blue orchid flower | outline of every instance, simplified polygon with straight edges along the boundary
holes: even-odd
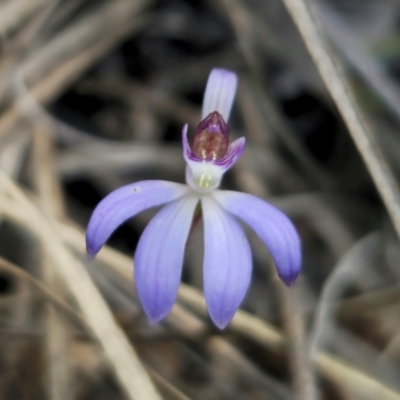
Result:
[[[221,329],[225,328],[232,318],[243,300],[250,283],[252,268],[252,257],[249,244],[240,222],[244,222],[253,229],[269,250],[281,279],[288,285],[292,284],[300,273],[301,253],[299,237],[291,221],[276,207],[252,195],[231,191],[218,190],[223,174],[237,162],[245,147],[245,138],[240,138],[229,145],[229,130],[227,123],[238,83],[236,73],[221,69],[213,69],[209,77],[204,98],[201,121],[195,132],[192,147],[187,142],[187,123],[182,130],[183,156],[186,162],[186,185],[165,181],[154,180],[142,181],[124,186],[114,191],[102,200],[93,212],[87,228],[87,249],[89,256],[94,257],[115,229],[126,220],[149,208],[164,205],[145,228],[136,248],[134,278],[139,298],[150,323],[160,321],[168,314],[176,299],[180,283],[186,243],[196,211],[200,205],[204,224],[204,293],[209,314],[214,323]]]

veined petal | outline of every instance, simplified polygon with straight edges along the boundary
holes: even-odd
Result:
[[[226,171],[232,167],[237,161],[241,156],[245,148],[246,139],[243,137],[241,137],[230,144],[227,150],[227,152],[225,156],[219,160],[213,161],[214,165],[216,165],[220,166]]]
[[[180,282],[185,247],[192,221],[194,211],[199,199],[192,192],[179,199],[168,204],[160,210],[147,226],[140,239],[136,250],[134,275],[137,291],[145,312],[151,322],[158,322],[167,315],[175,302]]]
[[[188,128],[188,124],[185,124],[182,130],[182,142],[183,152],[183,156],[186,162],[189,160],[198,160],[200,161],[194,154],[191,149],[188,141],[187,134]]]
[[[92,214],[88,226],[86,236],[87,251],[90,257],[94,257],[117,227],[129,218],[149,208],[164,204],[180,197],[189,191],[188,186],[166,181],[150,181],[142,181],[124,186],[112,192],[99,203]]]
[[[211,196],[203,196],[201,201],[204,222],[205,238],[205,250],[203,271],[204,275],[204,292],[209,313],[211,318],[220,329],[224,329],[230,321],[244,298],[250,282],[252,266],[251,250],[243,230],[233,216],[225,211]]]
[[[213,192],[213,196],[224,208],[249,225],[261,239],[269,250],[277,268],[278,273],[281,278],[286,284],[291,285],[295,280],[300,272],[301,264],[301,252],[299,236],[294,226],[287,216],[277,208],[266,202],[252,195],[230,191],[218,191]]]
[[[230,71],[222,69],[213,69],[210,74],[208,80],[203,101],[202,114],[201,120],[203,120],[211,113],[215,111],[220,113],[225,121],[228,121],[230,113],[236,92],[237,84],[237,75]]]

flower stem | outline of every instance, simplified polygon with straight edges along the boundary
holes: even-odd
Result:
[[[304,338],[304,322],[300,310],[297,309],[296,293],[293,288],[286,287],[282,282],[277,280],[277,288],[284,326],[287,337],[288,353],[288,360],[293,379],[293,384],[296,400],[317,400],[317,396],[312,367],[309,362],[307,355],[306,344]]]

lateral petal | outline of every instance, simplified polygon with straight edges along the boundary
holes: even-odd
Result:
[[[263,200],[251,195],[232,191],[218,191],[213,192],[214,198],[228,211],[248,224],[256,233],[261,239],[270,252],[276,266],[278,274],[287,285],[293,284],[299,274],[301,267],[301,248],[299,236],[293,224],[285,214],[275,207]]]
[[[147,209],[167,203],[180,197],[189,191],[188,186],[166,181],[150,180],[148,181],[141,181],[118,188],[105,197],[97,206],[93,212],[89,222],[86,234],[86,239],[87,251],[90,257],[94,257],[104,244],[115,229],[126,220]]]
[[[250,284],[252,264],[251,250],[243,229],[231,214],[227,213],[211,196],[204,196],[201,201],[204,222],[205,240],[205,248],[203,272],[204,276],[204,292],[209,313],[212,320],[220,329],[224,329],[236,312],[242,301]]]
[[[226,171],[232,167],[238,160],[241,156],[245,148],[246,139],[243,136],[230,144],[228,148],[225,156],[219,160],[213,161],[214,165],[217,165],[223,168],[224,171]]]
[[[151,322],[158,322],[166,316],[175,302],[181,278],[181,273],[184,256],[184,251],[192,221],[195,208],[198,202],[198,197],[193,194],[189,194],[168,204],[159,211],[146,227],[140,239],[136,250],[134,275],[137,291],[145,312]]]

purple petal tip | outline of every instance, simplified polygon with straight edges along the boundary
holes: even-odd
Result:
[[[290,287],[294,285],[299,275],[300,271],[300,268],[299,270],[293,273],[289,274],[285,276],[281,274],[279,274],[280,279],[288,286]]]
[[[169,313],[174,303],[170,304],[169,304],[165,302],[161,302],[153,301],[153,302],[145,307],[143,307],[144,312],[150,324],[155,324],[159,322],[165,318]]]
[[[159,322],[163,319],[165,318],[168,313],[164,314],[166,313],[160,314],[161,313],[156,313],[152,315],[152,313],[147,311],[145,311],[145,313],[150,324],[153,325]]]
[[[225,330],[225,329],[231,320],[231,317],[228,321],[224,320],[219,321],[213,318],[212,319],[212,320],[215,326],[220,330]]]
[[[209,315],[214,324],[218,329],[223,330],[226,328],[233,318],[236,312],[239,307],[233,306],[235,307],[229,308],[218,307],[217,311],[213,306],[213,308],[209,308]]]
[[[86,251],[89,259],[93,259],[99,251],[101,249],[96,249],[93,245],[89,243],[88,239],[87,238],[86,245]]]

